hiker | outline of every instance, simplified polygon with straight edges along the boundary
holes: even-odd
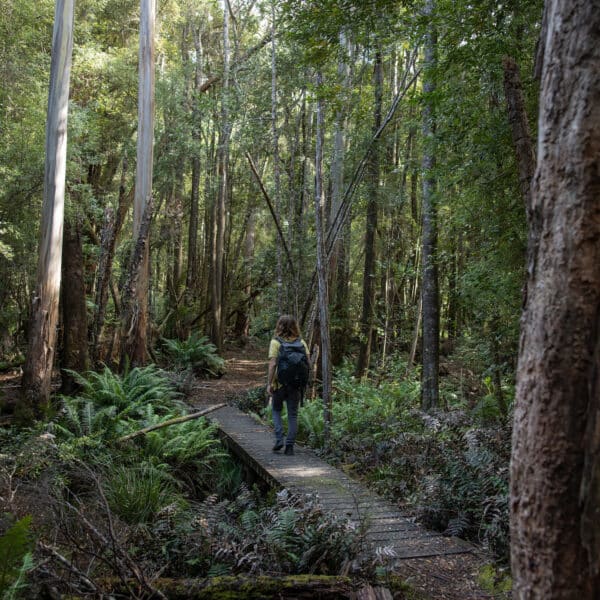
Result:
[[[284,455],[294,455],[294,444],[298,426],[297,419],[298,411],[308,379],[309,369],[309,351],[306,343],[302,340],[299,327],[295,318],[289,315],[283,315],[278,318],[274,336],[270,343],[268,356],[269,360],[267,387],[267,395],[272,398],[272,410],[275,433],[275,444],[272,451],[277,452],[285,446]],[[288,432],[284,442],[283,425],[281,416],[284,401],[287,407],[288,425]]]

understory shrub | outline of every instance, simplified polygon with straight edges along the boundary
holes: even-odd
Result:
[[[163,352],[168,364],[172,367],[193,372],[196,376],[211,377],[221,377],[225,372],[225,361],[217,353],[216,346],[210,342],[206,336],[200,337],[197,333],[193,333],[185,340],[172,339],[162,338]]]
[[[425,523],[448,534],[477,540],[491,549],[495,555],[504,561],[508,561],[509,549],[509,538],[508,469],[510,454],[510,427],[498,428],[473,428],[466,431],[453,431],[454,435],[445,440],[441,448],[437,472],[432,472],[425,483],[415,495],[421,517]]]
[[[233,501],[219,501],[215,495],[210,497],[198,508],[202,518],[198,522],[196,550],[188,559],[202,572],[211,576],[241,573],[263,574],[268,573],[292,574],[303,573],[336,574],[359,568],[359,557],[365,549],[363,532],[359,526],[336,516],[324,513],[314,498],[292,496],[286,489],[277,494],[274,504],[260,501],[256,494],[242,486],[241,491]]]
[[[217,427],[202,418],[157,429],[124,444],[117,442],[123,436],[185,414],[184,406],[167,373],[154,366],[127,370],[122,376],[106,368],[100,373],[74,374],[82,389],[76,397],[61,397],[63,407],[58,417],[50,425],[50,429],[57,437],[60,456],[67,462],[80,460],[103,467],[114,466],[115,457],[124,470],[118,473],[124,490],[148,483],[151,488],[145,491],[150,494],[156,478],[151,476],[153,468],[177,478],[191,498],[202,498],[218,489],[235,491],[236,478],[231,469],[221,472],[221,467],[228,457],[217,435]]]

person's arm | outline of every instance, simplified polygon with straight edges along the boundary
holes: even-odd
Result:
[[[267,395],[270,396],[272,393],[272,386],[274,379],[277,359],[274,357],[270,359],[268,365],[267,391]]]

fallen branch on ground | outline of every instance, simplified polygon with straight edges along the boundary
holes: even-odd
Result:
[[[225,402],[220,404],[215,405],[201,411],[168,420],[142,429],[122,437],[117,440],[119,443],[131,440],[139,436],[144,435],[152,431],[160,429],[169,426],[193,420],[225,406],[226,406]]]

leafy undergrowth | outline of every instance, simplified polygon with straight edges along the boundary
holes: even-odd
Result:
[[[158,429],[124,442],[124,436],[183,414],[186,407],[167,374],[154,366],[133,369],[120,376],[108,370],[76,377],[82,389],[77,397],[63,397],[61,410],[53,421],[28,430],[0,429],[0,512],[15,517],[0,519],[0,584],[14,597],[38,597],[44,587],[80,597],[109,596],[111,580],[131,581],[149,597],[153,592],[152,581],[157,577],[201,577],[234,574],[359,574],[371,577],[380,562],[365,550],[363,532],[350,522],[324,514],[316,500],[245,487],[240,468],[224,450],[213,427],[204,418]],[[19,555],[5,560],[1,550],[17,536],[21,542]],[[25,581],[36,582],[25,590]]]
[[[225,372],[225,360],[217,354],[216,346],[210,342],[206,336],[200,336],[196,333],[192,333],[186,340],[162,338],[162,355],[167,365],[171,368],[190,372],[199,377],[221,377]]]
[[[419,408],[420,388],[416,373],[406,377],[406,365],[397,359],[384,374],[378,374],[370,380],[357,381],[352,374],[352,367],[347,365],[335,374],[330,445],[325,445],[322,403],[320,399],[306,401],[299,414],[299,441],[309,444],[326,458],[415,514],[420,521],[430,528],[477,542],[488,548],[501,563],[507,563],[509,548],[508,515],[508,468],[510,453],[510,434],[509,419],[502,417],[491,393],[475,401],[465,402],[451,385],[443,389],[446,408],[428,414]],[[261,407],[261,390],[257,389],[239,404],[248,411],[259,413],[266,419],[270,418],[269,410]]]

